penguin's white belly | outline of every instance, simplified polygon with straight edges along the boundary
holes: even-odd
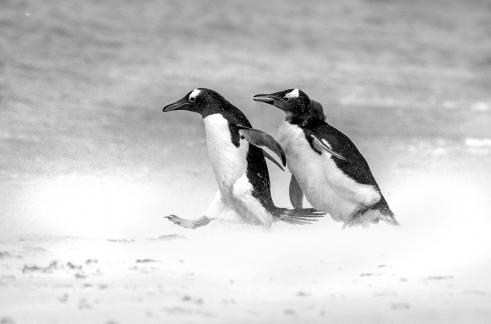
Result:
[[[241,139],[239,148],[232,143],[231,133],[229,129],[228,122],[221,114],[213,114],[204,118],[207,146],[209,158],[216,178],[217,183],[224,199],[232,192],[232,188],[234,184],[242,175],[246,174],[247,167],[246,160],[249,144],[245,140]]]
[[[279,141],[286,153],[288,167],[297,180],[304,194],[311,205],[318,210],[328,212],[335,220],[342,221],[348,221],[353,213],[364,206],[370,205],[376,202],[380,199],[380,195],[374,187],[369,185],[360,184],[355,181],[342,172],[336,165],[327,152],[324,152],[320,155],[312,150],[301,128],[284,121],[279,131]]]
[[[229,127],[228,122],[221,114],[213,114],[204,118],[208,152],[209,156],[219,189],[220,193],[210,207],[209,213],[222,220],[239,221],[255,224],[261,224],[269,227],[273,221],[273,217],[256,198],[252,195],[253,187],[247,176],[247,155],[249,148],[249,143],[245,140],[241,138],[239,148],[233,144]]]

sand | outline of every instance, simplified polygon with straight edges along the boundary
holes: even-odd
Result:
[[[284,323],[323,323],[327,321],[349,323],[487,323],[491,317],[491,284],[488,228],[457,222],[459,214],[448,209],[446,227],[429,225],[425,230],[410,221],[398,229],[384,224],[366,229],[356,228],[342,229],[339,224],[326,219],[313,226],[294,226],[276,223],[270,232],[249,226],[215,223],[199,230],[171,229],[172,233],[150,238],[90,238],[35,236],[14,237],[0,241],[0,315],[3,323],[228,323],[233,322]],[[474,221],[490,225],[477,216]]]

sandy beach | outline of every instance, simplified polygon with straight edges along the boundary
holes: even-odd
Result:
[[[0,295],[2,323],[163,323],[227,323],[231,322],[292,323],[304,322],[319,323],[329,322],[402,323],[487,323],[491,315],[491,281],[488,274],[491,263],[489,256],[489,236],[483,228],[432,229],[418,232],[411,228],[394,229],[383,225],[369,230],[357,229],[343,230],[329,222],[323,222],[315,229],[304,227],[300,229],[278,224],[270,233],[255,228],[220,225],[193,232],[179,233],[144,239],[99,239],[29,236],[0,242],[0,283],[2,287]]]

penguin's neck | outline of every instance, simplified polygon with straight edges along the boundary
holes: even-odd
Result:
[[[320,117],[312,113],[307,113],[309,114],[295,115],[288,115],[285,119],[285,121],[293,125],[295,125],[303,128],[322,120],[318,118]]]
[[[223,98],[218,98],[220,99],[210,99],[209,101],[200,112],[201,115],[203,119],[210,115],[223,113],[224,112],[233,109],[234,107],[232,104]]]

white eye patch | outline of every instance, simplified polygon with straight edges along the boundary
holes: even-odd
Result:
[[[194,89],[190,94],[188,100],[189,98],[189,100],[194,102],[195,101],[197,96],[200,94],[201,90],[198,89]]]
[[[295,89],[285,95],[286,98],[298,98],[299,96],[299,89]]]

